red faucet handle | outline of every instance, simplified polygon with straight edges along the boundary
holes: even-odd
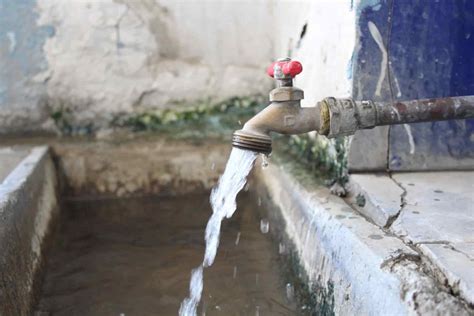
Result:
[[[293,61],[289,59],[281,60],[272,63],[267,69],[267,74],[271,77],[278,79],[286,79],[290,77],[293,78],[302,72],[303,68],[301,63],[297,61]]]

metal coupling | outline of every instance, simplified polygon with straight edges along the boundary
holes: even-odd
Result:
[[[338,98],[328,97],[319,103],[321,118],[321,126],[319,132],[320,134],[325,135],[329,138],[333,138],[339,136],[353,135],[357,130],[362,129],[372,128],[376,125],[377,113],[375,105],[372,101],[368,101],[356,102],[349,98]]]

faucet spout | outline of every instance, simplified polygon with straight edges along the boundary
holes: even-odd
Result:
[[[273,102],[252,118],[244,125],[243,129],[235,132],[233,138],[233,146],[245,149],[256,151],[267,154],[271,152],[271,133],[288,134],[300,134],[312,131],[319,131],[320,127],[320,110],[318,106],[314,107],[300,107],[300,100],[288,100],[290,101]]]
[[[270,98],[271,103],[263,110],[248,121],[241,130],[234,132],[233,139],[233,146],[244,149],[251,150],[266,154],[270,153],[272,149],[271,132],[283,134],[300,134],[321,129],[320,118],[320,111],[319,106],[310,108],[302,108],[299,101],[304,98],[304,94],[302,90],[293,86],[293,78],[302,71],[302,65],[296,61],[292,61],[288,58],[280,59],[269,66],[267,70],[268,75],[276,79],[277,87],[270,92]]]

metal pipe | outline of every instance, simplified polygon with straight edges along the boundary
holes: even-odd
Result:
[[[330,97],[323,100],[313,108],[301,108],[300,101],[304,96],[303,90],[293,87],[292,79],[303,70],[301,64],[288,58],[283,58],[272,64],[267,71],[270,76],[276,79],[278,87],[270,92],[270,105],[247,122],[242,129],[234,132],[232,141],[234,147],[245,149],[268,154],[272,149],[271,133],[290,134],[297,134],[315,131],[330,138],[339,136],[352,135],[358,130],[372,128],[376,126],[423,122],[474,118],[474,96],[468,96],[406,101],[389,102],[355,101],[349,98],[343,99]]]
[[[474,117],[474,96],[462,96],[460,97],[452,97],[432,99],[426,99],[407,101],[398,101],[392,105],[389,103],[375,102],[375,107],[377,111],[376,120],[376,126],[398,124],[413,123],[433,121],[438,121],[456,119],[466,119]]]
[[[454,119],[463,119],[474,118],[474,96],[463,96],[459,97],[453,97],[430,99],[425,99],[406,101],[398,101],[393,104],[389,102],[357,101],[350,99],[346,99],[326,98],[317,105],[321,107],[322,119],[322,123],[319,133],[330,138],[340,136],[353,135],[356,130],[372,128],[376,126],[449,120]]]

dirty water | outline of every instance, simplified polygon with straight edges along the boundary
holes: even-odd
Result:
[[[115,200],[87,200],[66,202],[53,244],[47,256],[46,270],[39,303],[35,310],[50,315],[177,315],[181,302],[187,295],[191,269],[201,264],[204,250],[204,230],[211,211],[207,194]],[[214,265],[204,270],[204,287],[201,301],[197,309],[198,315],[297,315],[299,308],[292,289],[282,268],[279,245],[272,242],[271,234],[266,234],[272,224],[266,222],[259,203],[247,193],[241,193],[238,199],[238,209],[232,218],[223,222],[220,245]],[[262,219],[265,223],[262,231]]]

